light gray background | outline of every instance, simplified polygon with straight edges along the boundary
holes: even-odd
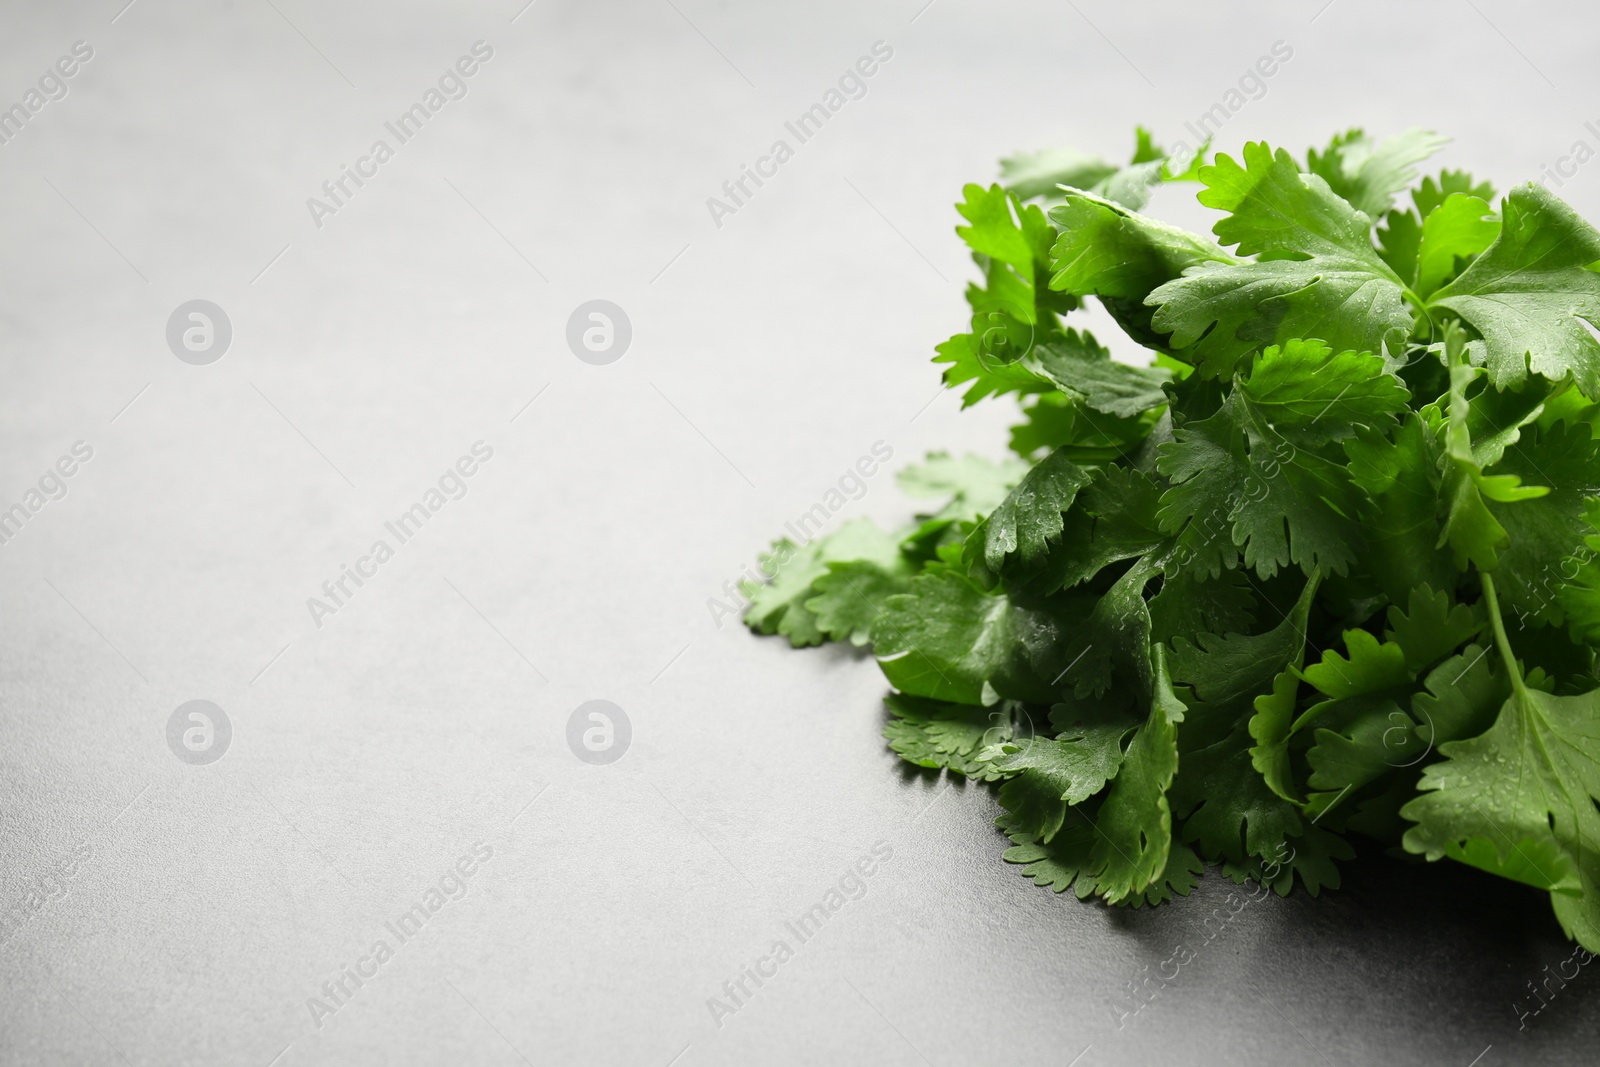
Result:
[[[1384,134],[1418,123],[1457,137],[1440,159],[1506,183],[1539,175],[1597,120],[1594,16],[1581,4],[1306,2],[1268,4],[567,2],[317,4],[306,1],[9,3],[0,12],[0,106],[8,106],[80,38],[96,56],[0,154],[6,238],[0,245],[0,508],[14,502],[77,439],[95,456],[0,555],[0,907],[11,917],[32,885],[85,846],[88,860],[0,949],[0,1061],[85,1064],[602,1063],[1440,1063],[1588,1062],[1600,1031],[1587,972],[1519,1032],[1516,998],[1568,951],[1538,898],[1474,877],[1377,861],[1352,867],[1345,892],[1252,905],[1120,1031],[1110,999],[1200,933],[1230,887],[1214,874],[1190,900],[1139,914],[1052,896],[1001,863],[991,794],[907,772],[883,746],[876,666],[839,649],[801,653],[712,620],[705,603],[877,440],[893,446],[895,468],[936,447],[1000,455],[1011,408],[940,397],[931,346],[962,325],[963,256],[951,203],[1009,151],[1062,143],[1120,158],[1140,120],[1171,140],[1279,39],[1295,56],[1222,132],[1221,148],[1262,136],[1298,151],[1353,123]],[[495,457],[341,612],[314,628],[305,603],[479,438]],[[704,204],[879,39],[895,54],[855,100],[720,229]],[[495,58],[320,230],[304,205],[479,38]],[[879,839],[895,851],[867,888],[719,1029],[705,1004]],[[469,887],[319,1029],[306,1004],[478,840],[494,850]],[[231,750],[208,768],[181,764],[163,740],[171,710],[195,697],[221,704],[234,724]],[[565,349],[567,315],[591,297],[625,307],[635,338],[619,363],[589,367]],[[192,368],[165,347],[168,313],[194,297],[227,309],[235,340],[220,363]],[[571,709],[600,697],[627,709],[635,739],[620,763],[585,766],[564,743]],[[902,521],[911,509],[884,472],[839,515]],[[1561,189],[1588,216],[1600,215],[1599,165]],[[1204,224],[1165,192],[1155,208]]]

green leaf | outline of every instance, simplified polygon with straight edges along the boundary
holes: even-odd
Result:
[[[1426,676],[1423,691],[1415,694],[1412,700],[1412,716],[1418,723],[1419,736],[1433,745],[1478,735],[1488,729],[1510,693],[1510,681],[1504,673],[1495,673],[1486,648],[1475,644],[1464,647],[1460,653],[1445,660]]]
[[[1448,554],[1441,551],[1439,451],[1442,447],[1422,420],[1414,412],[1406,414],[1393,435],[1368,430],[1344,442],[1351,479],[1367,498],[1362,514],[1366,549],[1364,561],[1379,589],[1393,601],[1404,601],[1415,583],[1441,589],[1455,586],[1457,574]]]
[[[884,698],[890,716],[882,731],[891,749],[911,763],[929,769],[947,769],[981,781],[999,776],[991,765],[975,758],[984,748],[1010,738],[1012,729],[1007,717],[990,709],[921,698],[893,692]]]
[[[1589,526],[1581,549],[1573,555],[1558,561],[1547,561],[1562,581],[1557,588],[1557,598],[1574,639],[1578,641],[1594,641],[1600,637],[1600,537],[1594,532],[1600,529],[1600,500],[1590,499],[1586,505],[1586,520]]]
[[[1503,459],[1493,468],[1495,475],[1547,483],[1549,492],[1512,502],[1488,501],[1487,508],[1507,533],[1509,543],[1500,556],[1494,579],[1505,603],[1521,617],[1556,626],[1566,621],[1557,594],[1563,582],[1563,563],[1583,551],[1585,538],[1592,529],[1586,519],[1586,503],[1600,484],[1600,447],[1591,439],[1588,425],[1569,426],[1559,423],[1547,429],[1539,429],[1505,452]]]
[[[814,618],[818,630],[831,640],[847,640],[858,647],[869,643],[873,624],[883,614],[888,597],[909,590],[914,567],[898,554],[891,566],[885,566],[880,562],[861,560],[827,564],[827,572],[812,583],[813,595],[803,606]]]
[[[872,642],[880,667],[892,685],[903,693],[970,705],[993,704],[1002,696],[1048,704],[1053,697],[1049,674],[1042,675],[1035,662],[1059,642],[1060,623],[1051,611],[1018,603],[1007,594],[986,592],[963,575],[945,570],[916,577],[908,593],[888,597],[884,612],[873,625]]]
[[[1600,765],[1600,691],[1562,697],[1522,687],[1508,697],[1493,726],[1481,736],[1439,746],[1445,759],[1426,768],[1418,788],[1422,794],[1403,809],[1402,815],[1418,824],[1405,833],[1404,847],[1434,860],[1449,853],[1483,868],[1548,889],[1562,929],[1591,951],[1600,950]]]
[[[1416,721],[1394,701],[1384,701],[1362,708],[1338,730],[1318,728],[1314,733],[1314,742],[1305,755],[1311,770],[1308,783],[1311,788],[1330,794],[1323,810],[1329,810],[1345,791],[1364,787],[1397,769],[1412,766],[1428,754],[1428,743],[1418,730]]]
[[[1339,135],[1321,154],[1314,150],[1308,152],[1308,169],[1323,178],[1334,192],[1360,211],[1376,218],[1389,208],[1394,196],[1409,185],[1415,176],[1415,165],[1437,152],[1449,139],[1425,130],[1413,128],[1376,143],[1359,129]]]
[[[1026,562],[1035,562],[1044,556],[1052,541],[1059,539],[1063,528],[1063,515],[1072,505],[1079,491],[1090,483],[1091,475],[1058,450],[1037,464],[975,532],[969,547],[969,553],[981,546],[981,556],[991,571],[998,572],[1008,555],[1017,554]]]
[[[945,452],[930,452],[923,463],[904,468],[897,475],[898,486],[908,495],[920,498],[944,498],[948,501],[930,517],[942,519],[970,519],[980,517],[1001,503],[1029,469],[1028,464],[1012,459],[997,462],[971,454],[956,458]]]
[[[1173,377],[1169,371],[1153,367],[1137,367],[1111,360],[1109,351],[1097,343],[1090,334],[1068,330],[1061,337],[1039,343],[1027,357],[1028,366],[1063,392],[1080,399],[1091,409],[1121,418],[1129,418],[1168,403],[1163,385]]]
[[[1426,177],[1411,194],[1416,210],[1391,210],[1386,214],[1378,235],[1383,256],[1403,281],[1416,289],[1418,260],[1424,219],[1453,194],[1461,194],[1489,203],[1495,193],[1489,182],[1477,183],[1466,172],[1445,170],[1438,178]]]
[[[1112,466],[1101,471],[1078,498],[1074,507],[1065,516],[1062,536],[1051,545],[1038,585],[1041,592],[1051,592],[1089,581],[1111,564],[1143,556],[1160,548],[1167,539],[1157,526],[1156,515],[1161,492],[1150,476],[1123,466]]]
[[[964,200],[956,209],[970,224],[956,227],[956,231],[976,254],[1011,267],[1019,281],[1026,285],[1030,299],[1028,305],[1018,308],[1018,317],[1026,318],[1030,314],[1035,262],[1044,263],[1055,238],[1054,230],[1039,207],[1022,203],[997,184],[987,188],[969,183],[963,190]]]
[[[1380,255],[1403,283],[1414,288],[1416,283],[1418,258],[1422,236],[1422,222],[1416,213],[1408,210],[1393,210],[1388,212],[1377,234]]]
[[[1022,865],[1022,874],[1038,885],[1060,893],[1073,886],[1078,899],[1084,899],[1095,893],[1096,883],[1092,871],[1092,852],[1098,837],[1090,814],[1082,809],[1073,809],[1073,813],[1060,831],[1047,843],[1015,826],[1015,816],[1003,815],[996,820],[996,825],[1006,833],[1014,845],[1002,854],[1006,862]]]
[[[1153,676],[1153,692],[1148,721],[1140,727],[1129,744],[1126,757],[1101,806],[1095,826],[1099,836],[1090,853],[1097,880],[1097,888],[1109,902],[1116,903],[1145,890],[1165,871],[1171,848],[1171,811],[1166,794],[1178,769],[1177,729],[1186,709],[1172,689],[1162,647],[1158,645],[1151,650],[1150,669]]]
[[[1198,766],[1185,765],[1179,791],[1188,800],[1179,810],[1188,815],[1196,805],[1215,799],[1218,783],[1241,787],[1259,811],[1274,811],[1275,822],[1293,823],[1270,802],[1259,797],[1256,783],[1237,766],[1239,753],[1264,776],[1263,786],[1282,777],[1278,753],[1267,750],[1287,734],[1287,716],[1294,712],[1292,676],[1287,709],[1276,707],[1281,694],[1280,678],[1300,665],[1305,645],[1305,628],[1319,581],[1310,579],[1293,607],[1275,628],[1256,636],[1201,634],[1194,643],[1181,639],[1174,644],[1173,669],[1178,680],[1192,690],[1196,698],[1183,739],[1183,750],[1200,758]],[[1238,823],[1230,829],[1213,830],[1206,854],[1239,860],[1243,855],[1235,847],[1241,837]],[[1196,827],[1197,834],[1208,825],[1225,827],[1226,807],[1220,803]],[[1256,749],[1248,749],[1251,736],[1259,743]]]
[[[1369,353],[1350,351],[1334,354],[1328,346],[1317,341],[1296,339],[1267,350],[1257,359],[1239,385],[1257,415],[1268,422],[1272,429],[1304,446],[1345,439],[1355,433],[1358,427],[1388,428],[1396,415],[1407,410],[1409,392],[1399,378],[1388,371],[1380,358]]]
[[[1559,198],[1541,186],[1528,183],[1512,189],[1501,205],[1502,226],[1497,240],[1458,277],[1429,298],[1429,307],[1452,311],[1472,325],[1486,340],[1488,372],[1497,389],[1515,388],[1532,372],[1554,380],[1570,376],[1587,396],[1600,397],[1600,344],[1590,330],[1600,319],[1600,275],[1587,268],[1600,259],[1600,234]]]
[[[1138,449],[1159,422],[1160,411],[1153,409],[1125,418],[1094,411],[1080,399],[1052,390],[1029,398],[1024,403],[1025,423],[1012,427],[1010,447],[1020,456],[1029,459],[1043,449],[1065,448],[1069,457],[1084,464],[1103,463],[1123,459]]]
[[[1321,447],[1350,432],[1355,420],[1385,426],[1405,403],[1406,391],[1375,357],[1351,352],[1335,354],[1316,341],[1294,341],[1265,351],[1246,376],[1242,375],[1216,415],[1178,428],[1174,441],[1161,447],[1157,469],[1174,483],[1163,497],[1159,517],[1163,530],[1178,536],[1176,563],[1214,575],[1233,565],[1243,547],[1245,564],[1267,578],[1291,562],[1309,572],[1343,573],[1354,559],[1361,534],[1354,521],[1362,500],[1339,453]]]
[[[1449,594],[1422,583],[1412,588],[1406,608],[1391,604],[1387,616],[1389,627],[1385,642],[1392,642],[1402,650],[1407,670],[1418,673],[1482,632],[1484,621],[1469,605],[1453,603]]]
[[[1232,213],[1213,227],[1224,244],[1237,243],[1239,255],[1262,254],[1256,262],[1230,265],[1200,264],[1153,291],[1145,302],[1158,308],[1151,323],[1156,330],[1171,334],[1171,346],[1185,351],[1206,375],[1228,375],[1243,358],[1266,344],[1297,338],[1320,338],[1333,347],[1396,357],[1413,325],[1402,282],[1371,244],[1369,219],[1336,195],[1318,176],[1302,174],[1286,150],[1275,154],[1262,142],[1245,146],[1243,166],[1224,154],[1200,173],[1207,188],[1200,198],[1205,205]]]
[[[742,579],[739,589],[750,601],[743,618],[756,633],[785,635],[795,647],[821,644],[827,635],[805,603],[812,598],[814,583],[828,573],[829,564],[863,560],[891,570],[900,566],[900,552],[896,541],[867,518],[850,520],[833,533],[798,546],[786,538],[774,542],[771,552],[761,556],[760,567],[771,579],[763,585]]]
[[[1246,573],[1233,569],[1214,579],[1207,579],[1192,571],[1178,571],[1164,575],[1160,590],[1149,602],[1154,638],[1171,646],[1179,637],[1192,644],[1203,634],[1245,633],[1251,630],[1256,620],[1257,597],[1255,588]]]
[[[1029,153],[1018,153],[1002,159],[1000,166],[1003,183],[1008,191],[1023,201],[1043,196],[1055,195],[1061,185],[1077,188],[1088,188],[1113,175],[1119,168],[1099,158],[1086,155],[1070,149],[1058,148]]]
[[[1274,628],[1261,635],[1202,635],[1195,644],[1179,640],[1173,650],[1173,676],[1194,692],[1180,740],[1180,771],[1172,792],[1174,811],[1183,818],[1183,839],[1199,844],[1204,859],[1242,864],[1251,856],[1269,860],[1281,856],[1287,841],[1304,830],[1296,806],[1273,792],[1252,758],[1251,733],[1265,713],[1250,713],[1274,692],[1275,678],[1299,664],[1305,644],[1305,630],[1319,582],[1309,579],[1288,615]]]
[[[1027,395],[1050,389],[1050,383],[1041,378],[1021,362],[1020,352],[1032,344],[1034,328],[997,312],[974,315],[974,329],[985,331],[954,335],[936,347],[933,363],[944,364],[943,381],[949,389],[971,382],[963,395],[963,409],[989,397],[1013,394]]]
[[[1100,792],[1116,775],[1123,761],[1122,741],[1137,724],[1116,720],[1089,725],[1082,730],[1059,738],[1023,738],[994,747],[987,760],[996,773],[1007,778],[1000,792],[1000,803],[1015,816],[1010,825],[1038,838],[1042,842],[1049,842],[1069,819],[1068,810]]]
[[[1051,210],[1049,217],[1061,231],[1051,253],[1053,271],[1050,288],[1078,296],[1122,297],[1142,303],[1154,288],[1183,274],[1186,269],[1207,262],[1233,264],[1241,261],[1205,238],[1138,213],[1091,193],[1076,191],[1068,194],[1064,204]]]
[[[1450,376],[1449,413],[1444,429],[1445,452],[1441,462],[1443,472],[1441,495],[1447,512],[1439,544],[1451,546],[1458,568],[1470,563],[1482,570],[1493,570],[1498,564],[1500,551],[1510,545],[1510,537],[1485,500],[1514,503],[1545,495],[1549,488],[1521,486],[1519,477],[1512,474],[1486,475],[1470,440],[1470,404],[1466,394],[1480,370],[1465,363],[1460,331],[1447,332],[1446,345]]]
[[[1424,219],[1417,255],[1416,291],[1423,296],[1429,295],[1457,273],[1458,260],[1474,258],[1490,247],[1500,233],[1500,220],[1486,201],[1466,194],[1454,193]]]

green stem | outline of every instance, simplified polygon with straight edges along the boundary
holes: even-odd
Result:
[[[1488,572],[1479,571],[1480,577],[1497,648],[1512,680],[1514,690],[1520,699],[1525,699],[1527,695],[1524,681],[1516,659],[1512,651],[1503,623],[1492,577]]]

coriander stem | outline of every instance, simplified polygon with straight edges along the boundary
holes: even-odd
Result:
[[[1526,698],[1527,693],[1522,675],[1510,646],[1499,608],[1493,580],[1489,573],[1480,570],[1480,578],[1497,648],[1512,680],[1514,690],[1519,698]]]

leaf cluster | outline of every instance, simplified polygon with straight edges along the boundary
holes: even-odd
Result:
[[[1458,170],[1417,179],[1417,166],[1444,142],[1420,130],[1377,141],[1353,130],[1301,158],[1259,142],[1179,171],[1142,129],[1132,161],[1121,168],[1064,151],[1006,160],[1003,183],[967,186],[957,210],[980,277],[966,289],[970,328],[939,345],[935,361],[968,404],[1008,396],[1021,408],[1007,463],[937,455],[901,473],[902,486],[939,504],[892,534],[861,519],[799,549],[771,584],[751,589],[750,625],[804,644],[836,639],[870,647],[891,686],[885,737],[906,761],[996,784],[1010,861],[1040,885],[1136,906],[1187,893],[1206,864],[1287,891],[1338,886],[1339,866],[1363,841],[1407,857],[1460,862],[1547,891],[1563,928],[1590,950],[1600,951],[1600,465],[1600,234],[1546,188],[1526,183],[1502,195]],[[1199,202],[1222,214],[1208,237],[1140,213],[1160,184],[1197,181]],[[1072,319],[1092,299],[1149,355],[1142,366],[1120,360]]]

